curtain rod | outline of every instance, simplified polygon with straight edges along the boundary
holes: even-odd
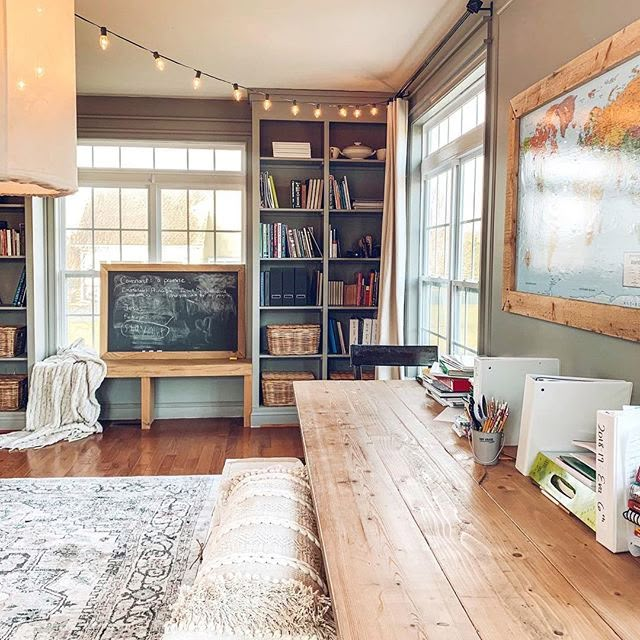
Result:
[[[395,99],[406,97],[408,89],[431,63],[451,39],[464,23],[470,15],[486,11],[489,15],[490,20],[493,15],[493,2],[490,2],[490,7],[482,7],[483,2],[476,0],[470,0],[467,4],[467,10],[456,22],[440,41],[436,47],[432,50],[423,62],[395,94]]]

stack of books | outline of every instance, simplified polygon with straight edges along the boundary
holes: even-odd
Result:
[[[353,210],[377,210],[383,208],[383,199],[355,199],[353,203]]]
[[[264,209],[279,208],[279,204],[273,176],[267,171],[262,171],[260,174],[259,186],[260,192],[260,207]]]
[[[293,159],[300,158],[311,158],[311,144],[308,142],[272,142],[273,158],[289,158]]]
[[[360,272],[355,274],[355,284],[346,284],[342,281],[329,281],[329,295],[328,302],[330,306],[369,307],[376,307],[378,303],[379,287],[379,271],[371,270],[367,275]]]
[[[323,190],[324,180],[319,178],[310,178],[303,180],[297,179],[291,180],[290,185],[291,208],[302,209],[321,209],[323,205]]]
[[[322,275],[321,271],[315,271],[310,278],[305,268],[274,268],[260,272],[260,306],[320,306],[322,302]]]
[[[460,407],[464,406],[464,400],[472,390],[472,382],[474,358],[469,356],[463,356],[443,355],[438,362],[434,364],[428,372],[421,375],[421,381],[426,390],[427,394],[443,406],[451,406]]]
[[[329,208],[337,210],[352,210],[352,205],[347,177],[345,175],[339,182],[333,175],[329,175]]]
[[[636,474],[635,480],[630,486],[627,504],[628,508],[623,515],[625,519],[634,525],[633,536],[637,546],[640,546],[640,467]]]
[[[329,354],[348,355],[350,345],[368,345],[377,344],[378,337],[378,323],[377,319],[371,318],[351,318],[347,327],[346,322],[330,318],[329,322],[328,341]]]
[[[24,237],[24,225],[20,224],[18,229],[9,228],[7,221],[0,221],[0,256],[20,256],[24,255],[23,239]]]
[[[260,223],[260,258],[318,258],[323,256],[319,244],[315,238],[313,227],[305,227],[301,229],[294,229],[283,223]]]

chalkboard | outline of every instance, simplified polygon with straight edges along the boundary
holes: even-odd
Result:
[[[152,265],[112,263],[102,265],[102,333],[103,354],[137,354],[143,352],[164,358],[196,356],[205,357],[244,356],[244,267],[236,265],[200,265],[196,266],[156,264]]]

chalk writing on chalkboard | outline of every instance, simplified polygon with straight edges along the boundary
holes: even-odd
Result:
[[[109,352],[147,351],[238,351],[238,272],[181,272],[161,271],[146,272],[142,270],[138,272],[131,271],[121,272],[110,270],[108,276],[108,310],[109,316],[107,342]]]

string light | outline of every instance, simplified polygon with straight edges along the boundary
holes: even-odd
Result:
[[[272,100],[271,102],[268,92],[265,96],[263,103],[263,107],[265,111],[267,111],[271,109],[272,105]]]
[[[338,112],[341,117],[347,117],[348,113],[346,108],[340,105],[338,105]]]
[[[353,116],[356,118],[360,118],[362,114],[362,110],[358,107],[356,107],[353,112]]]
[[[45,75],[45,71],[44,67],[40,66],[37,66],[35,69],[35,74],[36,78],[40,79],[41,78]]]
[[[237,83],[233,83],[233,96],[236,101],[240,102],[242,98],[242,93]]]
[[[21,91],[23,91],[26,87],[27,86],[25,81],[23,80],[19,80],[17,83],[17,88]]]
[[[194,90],[198,90],[200,88],[201,84],[201,71],[197,70],[196,69],[195,75],[193,79],[193,88]]]
[[[320,118],[322,114],[320,104],[316,104],[313,114],[316,119]]]
[[[375,104],[371,106],[370,113],[372,116],[376,116],[378,114],[379,110],[377,106]]]
[[[99,45],[102,50],[106,51],[109,45],[109,41],[107,29],[104,26],[100,28]]]
[[[163,71],[165,68],[165,62],[164,60],[156,50],[153,54],[156,66],[159,71]]]
[[[292,103],[291,111],[294,116],[296,116],[299,114],[300,110],[300,108],[297,103],[297,100],[294,99]]]

